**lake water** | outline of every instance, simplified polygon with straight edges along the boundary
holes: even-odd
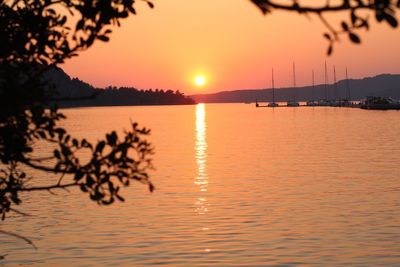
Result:
[[[56,191],[57,195],[42,192],[24,196],[21,210],[33,216],[29,217],[11,216],[0,225],[1,229],[16,232],[32,239],[38,248],[37,250],[20,240],[0,235],[0,255],[8,254],[0,265],[61,266],[154,266],[337,266],[341,265],[362,266],[400,266],[400,111],[369,111],[347,108],[313,107],[266,109],[243,104],[200,104],[193,106],[116,107],[70,109],[64,111],[68,118],[63,124],[76,136],[97,140],[113,129],[120,131],[129,127],[130,118],[153,130],[149,139],[155,146],[154,164],[157,169],[150,174],[157,190],[150,194],[145,186],[136,183],[121,192],[127,202],[100,207],[79,191]],[[41,177],[40,181],[49,181],[56,177]]]

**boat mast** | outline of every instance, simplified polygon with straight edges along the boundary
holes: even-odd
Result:
[[[275,99],[274,84],[274,70],[272,67],[272,92],[273,96],[272,103],[275,103]]]
[[[312,71],[312,101],[314,101],[314,91],[315,87],[314,74],[314,68]]]
[[[347,96],[346,94],[347,100],[351,101],[350,100],[350,97],[351,99],[349,84],[348,75],[347,66],[346,68],[346,92]]]
[[[336,77],[336,73],[335,64],[334,66],[334,87],[335,85],[334,89],[335,89],[334,95],[335,99],[333,100],[337,100],[338,98],[338,91]]]
[[[325,85],[324,83],[325,91],[325,100],[328,100],[328,90],[327,86],[328,82],[327,65],[325,60]]]
[[[293,60],[293,89],[297,88],[296,87],[296,82],[295,67],[295,63]],[[293,101],[296,102],[296,92],[294,89],[293,97]]]

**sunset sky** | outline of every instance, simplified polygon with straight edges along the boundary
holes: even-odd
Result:
[[[248,0],[209,0],[195,1],[173,0],[154,0],[155,8],[151,10],[144,2],[137,5],[137,15],[124,20],[120,28],[115,28],[108,43],[99,42],[78,57],[70,60],[62,66],[68,74],[100,87],[111,85],[120,86],[133,86],[139,88],[158,88],[179,90],[187,94],[200,93],[208,93],[226,90],[267,88],[271,86],[271,67],[275,68],[275,87],[292,86],[292,61],[296,62],[297,86],[311,84],[311,72],[314,68],[316,84],[324,82],[323,71],[324,61],[327,60],[331,82],[334,63],[336,67],[338,80],[343,79],[346,65],[352,78],[359,78],[384,73],[400,73],[398,48],[400,44],[400,32],[391,28],[386,24],[372,23],[372,29],[367,33],[361,31],[362,45],[353,45],[344,35],[341,43],[336,44],[333,56],[326,58],[327,41],[321,36],[326,30],[316,17],[307,17],[280,11],[265,16]],[[195,78],[200,75],[204,76],[206,81],[202,86],[196,85]]]

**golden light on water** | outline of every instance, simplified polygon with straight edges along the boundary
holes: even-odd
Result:
[[[323,266],[328,262],[336,266],[397,266],[400,261],[399,245],[400,231],[399,192],[400,184],[398,166],[400,159],[400,149],[398,112],[377,112],[358,109],[316,108],[263,110],[241,104],[201,104],[173,107],[109,107],[84,109],[76,108],[62,110],[67,116],[64,127],[71,130],[77,138],[101,139],[108,128],[121,130],[127,126],[133,114],[153,130],[154,134],[151,139],[157,149],[155,156],[156,170],[152,176],[158,189],[155,194],[147,195],[145,187],[139,187],[140,191],[125,189],[122,193],[127,202],[100,208],[89,202],[86,194],[67,193],[26,195],[25,210],[34,213],[29,217],[10,216],[4,223],[4,230],[34,238],[39,250],[31,249],[28,244],[12,237],[0,236],[0,255],[8,254],[0,265],[36,265],[49,266],[104,265],[104,262],[116,265],[152,266],[162,263],[164,267],[187,266],[263,266],[302,262],[306,265]],[[45,147],[38,149],[38,157],[45,157],[50,150]],[[50,184],[55,177],[50,174],[39,179]]]
[[[209,204],[205,195],[208,189],[208,178],[206,170],[207,156],[206,125],[206,113],[204,104],[199,104],[196,106],[195,143],[195,157],[197,168],[197,175],[195,179],[194,184],[198,186],[200,193],[195,203],[196,207],[196,212],[199,214],[203,214],[207,212]]]

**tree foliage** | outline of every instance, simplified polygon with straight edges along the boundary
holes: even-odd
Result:
[[[377,22],[385,22],[395,29],[398,25],[398,21],[396,17],[396,10],[400,8],[400,0],[364,0],[316,1],[312,5],[309,0],[306,4],[300,0],[283,1],[275,0],[250,0],[257,5],[264,14],[268,14],[275,10],[281,10],[295,12],[304,15],[312,14],[318,16],[327,29],[323,36],[328,40],[329,44],[327,52],[329,56],[333,51],[333,45],[340,40],[340,35],[347,35],[351,42],[357,44],[362,43],[358,33],[361,29],[369,30],[370,26],[370,15],[374,16]],[[337,13],[340,12],[346,12],[348,16],[348,20],[341,21],[340,26],[336,28],[330,24],[325,15],[331,13]]]
[[[8,211],[20,212],[13,207],[21,203],[20,192],[27,191],[50,190],[61,188],[78,187],[89,195],[92,200],[102,205],[108,205],[117,200],[123,201],[120,190],[135,180],[147,184],[151,192],[154,188],[147,175],[151,166],[152,145],[145,140],[150,131],[140,127],[135,123],[121,136],[114,131],[105,135],[104,139],[92,144],[88,140],[74,138],[58,123],[66,117],[49,103],[54,95],[54,90],[42,77],[43,73],[92,46],[96,40],[108,41],[112,26],[119,26],[122,19],[136,13],[134,0],[107,0],[101,1],[61,0],[15,0],[11,1],[0,1],[0,167],[0,214],[4,220]],[[30,180],[39,174],[54,175],[54,182],[49,185],[37,185]],[[55,148],[48,156],[39,155],[35,149],[38,144]],[[82,151],[89,155],[89,159],[80,157]],[[151,2],[143,0],[151,7]]]

